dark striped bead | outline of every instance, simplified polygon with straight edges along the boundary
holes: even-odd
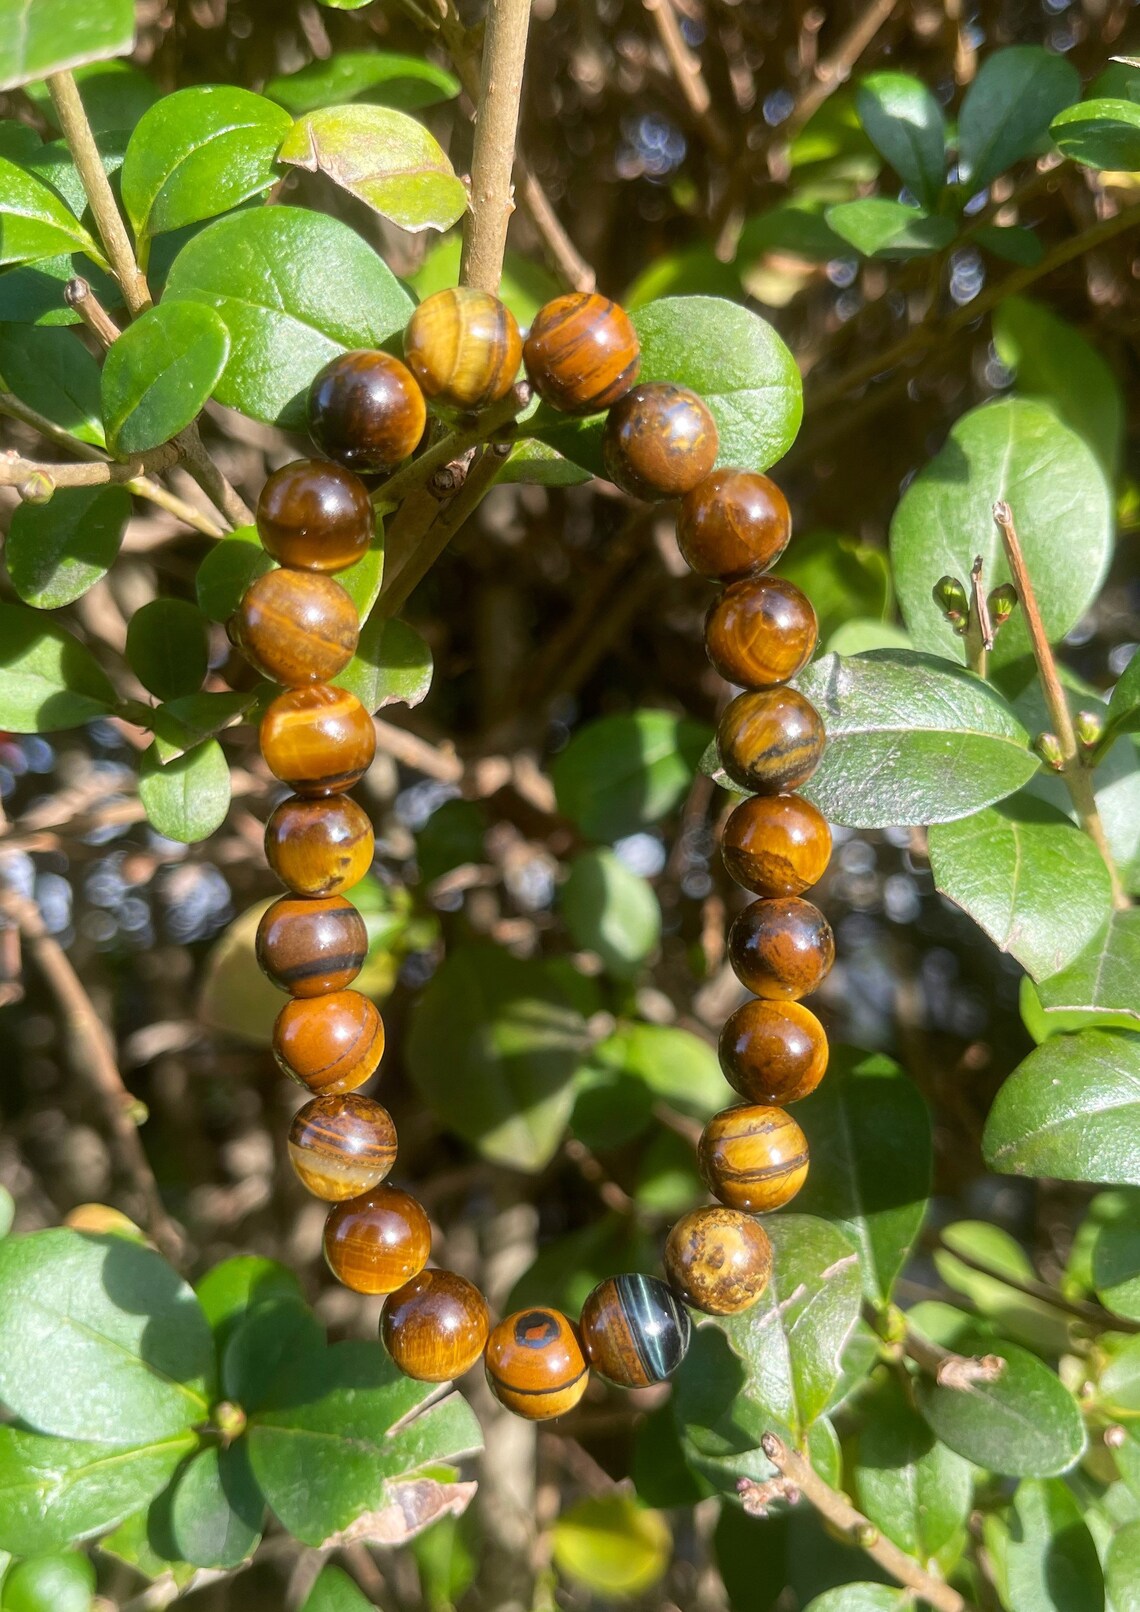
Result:
[[[284,1006],[275,1024],[271,1049],[281,1072],[315,1094],[355,1091],[371,1078],[381,1061],[386,1040],[382,1018],[374,1003],[360,992],[347,990],[307,999],[294,998]]]
[[[747,689],[764,688],[792,679],[808,663],[816,646],[818,625],[814,609],[802,591],[782,578],[761,576],[731,584],[710,609],[705,624],[706,648],[711,663],[725,680]]]
[[[353,799],[343,795],[319,799],[291,797],[278,805],[267,822],[265,834],[266,857],[274,873],[290,889],[301,896],[339,895],[359,882],[371,868],[374,852],[374,833],[367,815]]]
[[[358,699],[348,691],[328,684],[319,683],[281,693],[269,706],[262,719],[259,734],[261,752],[272,773],[302,796],[334,795],[353,787],[368,769],[375,755],[376,735],[371,716]]]
[[[828,1041],[822,1025],[813,1013],[799,1002],[751,999],[730,1015],[723,1027],[719,1042],[719,1056],[726,1079],[741,1096],[754,1103],[783,1105],[806,1097],[819,1085],[828,1067]]]
[[[824,750],[825,732],[821,718],[808,700],[795,689],[781,688],[741,693],[727,706],[718,723],[717,744],[723,769],[742,789],[759,794],[773,794],[801,786],[815,771]]]
[[[277,900],[262,916],[255,939],[258,964],[274,984],[298,997],[313,997],[344,990],[359,973],[367,954],[368,937],[364,921],[355,907],[343,897],[300,899],[286,896]]]
[[[796,1121],[780,1108],[756,1105],[741,1105],[720,1112],[708,1122],[698,1144],[698,1163],[703,1180],[715,1197],[730,1208],[750,1213],[773,1211],[791,1200],[806,1180],[808,1165],[808,1142]]]
[[[353,472],[325,461],[301,460],[289,463],[271,474],[264,484],[257,506],[256,523],[265,550],[283,566],[329,573],[344,570],[362,558],[370,546],[374,532],[374,513],[367,488]]]
[[[762,1296],[770,1278],[772,1263],[771,1243],[762,1226],[749,1215],[716,1204],[690,1211],[671,1227],[665,1246],[664,1261],[669,1282],[686,1303],[711,1315],[732,1315],[746,1310]]]
[[[602,440],[602,455],[606,476],[629,495],[645,500],[677,497],[686,493],[709,473],[716,459],[719,442],[715,420],[704,401],[688,388],[670,383],[641,384],[625,395],[609,412]]]
[[[318,447],[332,459],[356,472],[386,474],[408,458],[419,444],[426,424],[426,405],[418,383],[403,363],[383,351],[357,350],[341,354],[318,372],[311,385],[308,400],[309,430]]]
[[[534,1308],[509,1315],[490,1332],[485,1351],[485,1366],[489,1385],[502,1405],[528,1420],[545,1420],[565,1414],[579,1402],[587,1386],[589,1369],[573,1322],[556,1309]]]
[[[475,1285],[455,1273],[439,1269],[425,1269],[386,1299],[380,1325],[381,1340],[399,1371],[418,1381],[441,1382],[454,1380],[472,1367],[481,1357],[491,1328],[488,1307]]]
[[[798,796],[781,794],[773,796],[755,796],[740,803],[727,818],[722,839],[722,859],[732,879],[761,897],[795,896],[819,880],[827,867],[831,852],[831,835],[828,823],[815,806]]]
[[[796,1000],[816,990],[832,967],[835,955],[834,935],[822,912],[813,904],[799,897],[757,900],[740,912],[732,923],[728,938],[729,961],[740,982],[757,996],[773,1000]]]
[[[691,1337],[690,1318],[665,1281],[639,1274],[626,1274],[606,1279],[591,1292],[583,1306],[580,1327],[585,1353],[592,1367],[609,1380],[624,1388],[644,1387],[668,1378],[685,1357]]]
[[[317,1097],[303,1105],[293,1118],[288,1136],[288,1154],[296,1174],[309,1191],[325,1201],[337,1202],[357,1196],[378,1184],[389,1174],[397,1158],[396,1129],[386,1109],[372,1100],[353,1093]]]
[[[617,401],[636,381],[640,366],[640,345],[635,331],[623,308],[599,294],[572,292],[554,299],[542,308],[535,317],[523,348],[527,375],[543,400],[560,411],[582,414],[603,410]]]
[[[427,398],[458,408],[477,411],[506,396],[518,374],[522,355],[522,342],[515,316],[497,297],[471,288],[457,287],[431,294],[417,307],[404,332],[404,358]]]
[[[730,468],[715,470],[683,497],[678,517],[677,537],[682,556],[695,572],[710,579],[728,583],[773,565],[787,546],[791,533],[791,518],[787,502],[778,486],[762,473]]]
[[[279,568],[258,577],[247,590],[232,621],[232,637],[255,669],[274,682],[292,687],[333,679],[347,666],[355,652],[359,637],[359,617],[350,595],[333,578],[315,571]]]

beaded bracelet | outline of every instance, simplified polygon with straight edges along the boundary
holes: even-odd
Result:
[[[257,934],[257,958],[268,977],[291,997],[276,1021],[272,1048],[282,1070],[314,1094],[292,1119],[287,1152],[304,1186],[329,1203],[324,1254],[334,1276],[358,1293],[385,1295],[381,1340],[400,1371],[423,1382],[451,1381],[483,1358],[491,1387],[503,1405],[531,1420],[557,1417],[581,1400],[591,1367],[620,1387],[640,1387],[665,1379],[684,1359],[692,1328],[685,1305],[716,1316],[740,1312],[760,1299],[772,1267],[770,1241],[755,1215],[787,1204],[807,1177],[808,1147],[800,1126],[782,1107],[813,1091],[827,1068],[827,1041],[818,1019],[798,1000],[818,987],[835,958],[831,927],[801,893],[822,875],[831,853],[828,823],[795,789],[811,776],[823,751],[824,728],[812,704],[786,683],[808,662],[818,637],[814,609],[798,587],[766,573],[789,542],[791,520],[784,496],[764,474],[715,468],[719,434],[710,410],[692,390],[670,383],[637,384],[640,356],[635,330],[621,307],[596,294],[563,295],[540,309],[524,344],[513,316],[496,297],[463,288],[436,293],[419,305],[404,335],[405,364],[381,351],[338,356],[317,375],[308,398],[311,435],[328,460],[295,462],[271,474],[258,501],[257,526],[266,551],[280,566],[252,582],[231,623],[231,637],[259,672],[284,687],[262,717],[259,744],[271,772],[295,792],[273,810],[264,836],[269,864],[289,892],[266,911]],[[373,511],[361,473],[391,473],[421,442],[428,398],[443,410],[477,411],[506,397],[522,363],[537,394],[556,409],[582,415],[608,410],[602,443],[606,474],[622,491],[646,499],[680,498],[677,541],[690,568],[724,587],[705,621],[708,655],[720,675],[743,690],[724,709],[716,734],[724,771],[749,795],[726,821],[721,852],[731,877],[758,897],[733,921],[728,938],[730,965],[754,996],[728,1018],[718,1046],[724,1074],[744,1102],[712,1117],[699,1140],[699,1172],[717,1203],[688,1212],[670,1229],[665,1248],[666,1281],[636,1273],[607,1278],[589,1295],[577,1325],[555,1309],[531,1308],[492,1325],[485,1299],[465,1277],[427,1266],[432,1244],[428,1216],[413,1196],[385,1182],[398,1156],[395,1128],[386,1110],[358,1090],[377,1070],[385,1044],[381,1016],[369,998],[349,988],[366,960],[364,922],[344,894],[369,870],[375,841],[367,815],[346,794],[374,759],[375,733],[369,713],[354,695],[332,683],[355,654],[360,624],[349,594],[332,577],[361,557],[372,540]]]

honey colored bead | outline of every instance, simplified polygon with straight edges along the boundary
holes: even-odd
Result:
[[[276,698],[267,709],[260,725],[259,740],[263,756],[272,773],[301,795],[319,797],[337,794],[354,786],[370,766],[375,754],[375,730],[370,716],[355,695],[329,684],[317,684],[287,691]]]
[[[649,1275],[629,1274],[605,1279],[590,1293],[582,1309],[580,1329],[585,1354],[592,1368],[612,1382],[624,1388],[644,1387],[668,1378],[685,1357],[691,1339],[691,1323],[687,1313],[666,1283]]]
[[[581,414],[604,410],[619,400],[635,382],[640,368],[640,347],[636,332],[622,307],[596,293],[568,293],[547,303],[535,317],[523,349],[527,374],[539,395],[551,406],[565,412]]]
[[[487,1304],[477,1288],[463,1277],[447,1270],[425,1269],[387,1298],[381,1319],[380,1336],[398,1370],[417,1381],[444,1382],[459,1378],[479,1360],[486,1344],[491,1323]]]
[[[355,564],[367,552],[374,535],[374,513],[367,488],[353,472],[325,461],[301,460],[292,462],[271,474],[263,486],[256,512],[257,529],[265,550],[284,567],[333,573]]]
[[[757,577],[732,584],[709,610],[705,628],[707,654],[715,669],[728,681],[750,690],[787,682],[809,662],[817,643],[818,627],[815,612],[805,595],[794,585],[777,577]]]
[[[777,485],[761,473],[738,469],[722,469],[714,471],[684,496],[678,516],[677,535],[680,550],[689,567],[702,576],[727,583],[770,568],[785,550],[791,534],[791,519],[786,499]]]
[[[829,972],[836,956],[833,932],[822,912],[813,904],[798,897],[757,900],[736,916],[728,934],[729,961],[740,982],[757,996],[768,999],[794,1001],[815,991]]]
[[[332,577],[316,572],[280,568],[263,574],[249,586],[232,621],[232,636],[250,663],[269,680],[292,687],[333,679],[347,666],[355,652],[359,637],[359,616],[350,595]]]
[[[746,1310],[761,1297],[771,1276],[772,1252],[770,1241],[762,1226],[748,1215],[717,1205],[695,1209],[681,1218],[671,1229],[665,1246],[664,1261],[669,1282],[686,1303],[711,1315],[732,1315]]]
[[[288,1154],[296,1174],[309,1191],[325,1201],[338,1202],[357,1196],[378,1185],[389,1173],[397,1158],[397,1135],[389,1113],[380,1104],[354,1093],[320,1096],[306,1103],[293,1118],[288,1137]]]
[[[692,489],[712,468],[719,448],[716,422],[704,402],[692,390],[668,383],[638,385],[611,408],[603,433],[602,454],[606,477],[632,496],[647,500],[677,497]]]
[[[367,1294],[389,1294],[404,1286],[424,1268],[431,1251],[431,1231],[427,1215],[421,1205],[405,1191],[382,1184],[333,1207],[326,1220],[324,1235],[324,1257],[335,1278],[354,1291]]]
[[[717,730],[717,742],[723,770],[744,789],[761,794],[773,794],[802,785],[815,771],[824,750],[825,732],[821,718],[808,700],[795,689],[779,688],[741,693],[723,711]]]
[[[796,895],[819,880],[825,871],[831,855],[831,834],[827,821],[813,804],[795,795],[755,796],[740,803],[729,816],[723,832],[721,851],[726,870],[737,883],[759,895],[773,897]]]
[[[405,361],[427,398],[458,408],[477,411],[506,396],[518,374],[522,355],[522,341],[515,317],[497,297],[464,286],[436,292],[418,305],[407,326],[404,339]]]
[[[301,896],[323,896],[340,894],[356,885],[371,868],[374,852],[374,833],[367,815],[355,801],[343,795],[316,800],[294,796],[280,803],[267,822],[265,834],[266,857],[272,870],[287,887]]]
[[[385,352],[360,350],[341,354],[319,371],[311,384],[308,401],[308,418],[311,437],[321,450],[341,465],[367,473],[387,474],[414,452],[422,437],[426,422],[426,404],[418,383],[405,365]]]
[[[529,1420],[547,1420],[564,1414],[577,1404],[585,1391],[589,1370],[574,1326],[565,1315],[554,1309],[536,1308],[517,1312],[500,1322],[490,1333],[484,1354],[488,1383],[504,1407]]]
[[[820,1084],[828,1066],[828,1041],[818,1017],[799,1003],[750,1000],[733,1012],[725,1022],[719,1040],[719,1054],[723,1072],[730,1085],[749,1102],[764,1104],[787,1104],[807,1096]]]
[[[381,1015],[372,1000],[357,991],[345,990],[310,999],[293,999],[284,1006],[275,1023],[272,1046],[277,1064],[290,1079],[318,1095],[355,1091],[373,1076],[381,1060],[386,1039]]]
[[[730,1208],[753,1213],[773,1211],[790,1201],[805,1183],[808,1167],[808,1144],[798,1123],[780,1107],[755,1105],[741,1105],[720,1112],[707,1123],[698,1145],[698,1163],[703,1180],[715,1197]]]
[[[361,970],[367,953],[367,930],[358,910],[342,897],[303,899],[286,896],[277,900],[263,915],[256,934],[256,952],[259,965],[274,984],[298,997],[313,997],[344,990]]]

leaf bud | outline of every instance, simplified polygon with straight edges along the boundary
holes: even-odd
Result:
[[[1036,738],[1034,747],[1044,763],[1053,770],[1062,771],[1064,764],[1064,758],[1060,743],[1056,735],[1051,733],[1042,733]]]
[[[1006,583],[995,588],[988,594],[987,605],[994,630],[998,630],[1009,618],[1018,604],[1018,598],[1016,590],[1012,584]]]
[[[52,478],[45,471],[35,471],[20,486],[18,490],[20,498],[27,503],[39,505],[49,503],[57,487]]]
[[[968,619],[968,600],[966,590],[961,580],[945,574],[933,587],[931,595],[947,620],[952,623],[959,632],[964,631],[965,624]]]
[[[1082,710],[1077,713],[1074,724],[1079,744],[1086,750],[1092,750],[1099,744],[1104,735],[1104,720],[1097,712]]]

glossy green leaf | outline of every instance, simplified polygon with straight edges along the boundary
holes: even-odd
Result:
[[[1068,107],[1053,120],[1050,131],[1056,144],[1065,156],[1093,169],[1130,172],[1140,170],[1140,105],[1127,99],[1093,99]]]
[[[562,1574],[587,1591],[608,1600],[644,1594],[663,1578],[672,1556],[672,1535],[662,1514],[639,1505],[632,1495],[616,1493],[582,1498],[563,1510],[554,1527],[552,1543],[554,1563]]]
[[[32,262],[79,249],[90,254],[96,262],[104,262],[92,238],[52,189],[12,162],[0,157],[0,266]]]
[[[65,330],[0,324],[0,385],[78,439],[101,447],[104,441],[100,394],[100,370],[94,358],[77,338]]]
[[[890,164],[924,208],[935,207],[945,183],[946,155],[946,128],[941,108],[930,90],[915,77],[900,72],[886,71],[873,74],[861,81],[855,103],[862,126],[886,162]]]
[[[196,418],[216,386],[226,366],[230,349],[229,333],[219,314],[205,304],[175,301],[150,309],[131,324],[109,350],[102,373],[102,396],[110,450],[123,457],[148,451],[169,440]]]
[[[715,1048],[691,1032],[677,1026],[635,1021],[621,1024],[591,1051],[591,1064],[640,1080],[655,1099],[694,1117],[705,1119],[735,1100],[722,1074]]]
[[[12,513],[4,557],[14,590],[25,603],[41,610],[59,609],[79,598],[109,570],[117,555],[131,512],[131,496],[122,485],[99,486],[58,489],[47,504],[20,503]]]
[[[1115,475],[1124,434],[1124,402],[1119,380],[1102,355],[1076,329],[1043,305],[1017,296],[1005,298],[992,313],[995,346],[1004,365],[1014,372],[1018,393],[1047,400],[1062,420],[1087,441],[1110,477]]]
[[[126,657],[134,673],[149,692],[164,700],[195,692],[202,684],[207,670],[208,638],[206,619],[196,607],[183,600],[160,599],[151,601],[135,613],[129,623],[126,642]]]
[[[634,712],[600,717],[577,731],[550,769],[559,808],[590,839],[610,842],[659,821],[679,803],[690,785],[709,732],[699,724],[664,711],[643,709]]]
[[[1123,1526],[1112,1540],[1104,1565],[1105,1582],[1114,1612],[1140,1612],[1140,1521],[1132,1521]]]
[[[373,713],[391,704],[418,705],[430,691],[433,672],[433,661],[430,649],[419,631],[402,621],[374,615],[364,623],[355,657],[334,681],[339,686],[350,690]]]
[[[293,1271],[274,1260],[261,1256],[235,1256],[212,1267],[198,1283],[195,1290],[199,1303],[214,1334],[221,1354],[236,1325],[252,1310],[260,1305],[294,1301],[302,1308],[304,1302],[299,1280]]]
[[[295,72],[274,78],[265,86],[265,94],[286,108],[295,117],[323,107],[363,100],[409,113],[456,97],[461,89],[458,81],[453,75],[433,63],[414,56],[393,52],[338,52],[327,59],[312,62]]]
[[[37,1556],[17,1564],[5,1578],[3,1588],[3,1612],[91,1612],[95,1584],[95,1571],[89,1560],[80,1553],[71,1551],[53,1555]]]
[[[518,483],[555,487],[582,485],[592,479],[590,473],[566,458],[550,445],[534,438],[523,437],[514,441],[504,469],[497,478],[497,484]]]
[[[1098,1352],[1103,1362],[1097,1381],[1097,1398],[1105,1414],[1112,1418],[1129,1420],[1140,1414],[1140,1336],[1110,1333],[1102,1335]]]
[[[64,291],[68,281],[77,276],[85,278],[103,303],[113,307],[120,294],[114,282],[83,254],[76,251],[59,254],[57,249],[53,255],[0,272],[0,320],[27,327],[44,328],[75,326],[81,322],[79,314],[65,303]]]
[[[983,62],[963,100],[958,123],[959,164],[964,181],[975,191],[986,185],[1020,159],[1032,153],[1045,137],[1056,114],[1080,97],[1080,79],[1075,67],[1064,58],[1036,45],[1017,45],[996,51]]]
[[[1071,1489],[1058,1478],[1043,1481],[1027,1480],[1019,1485],[1013,1502],[1012,1524],[1004,1553],[1004,1573],[1011,1612],[1104,1612],[1104,1582],[1096,1548]]]
[[[1134,732],[1140,729],[1140,652],[1131,659],[1115,685],[1108,706],[1108,718],[1113,730],[1119,732]]]
[[[174,1559],[174,1548],[169,1529],[169,1489],[158,1496],[147,1509],[133,1514],[111,1533],[100,1539],[99,1550],[101,1554],[125,1563],[136,1572],[152,1581],[169,1576],[175,1586],[183,1590],[194,1577],[196,1569]]]
[[[1091,1279],[1101,1303],[1115,1314],[1140,1321],[1140,1193],[1129,1191],[1099,1194],[1094,1206],[1104,1205],[1093,1232],[1091,1251]]]
[[[1107,1015],[1133,1020],[1133,1027],[1140,1028],[1140,909],[1113,911],[1101,928],[1065,970],[1039,982],[1037,992],[1043,1012],[1064,1015],[1068,1025],[1075,1025],[1082,1017],[1097,1018]],[[1072,901],[1072,891],[1066,893],[1067,905]]]
[[[915,207],[884,197],[869,197],[838,204],[827,209],[826,218],[831,229],[864,256],[890,260],[903,260],[942,250],[953,240],[956,233],[955,221],[943,215],[930,215]]]
[[[1088,87],[1089,98],[1099,98],[1122,99],[1140,103],[1140,60],[1134,55],[1121,55],[1112,59],[1105,68]]]
[[[135,21],[133,0],[0,0],[0,90],[6,90],[53,73],[75,68],[94,60],[128,54],[133,45]]]
[[[911,1603],[901,1590],[885,1584],[867,1582],[846,1584],[826,1591],[814,1598],[805,1608],[805,1612],[906,1612]]]
[[[1006,1362],[1001,1374],[993,1383],[975,1382],[963,1388],[940,1386],[924,1376],[915,1380],[915,1391],[920,1411],[939,1439],[965,1459],[994,1472],[1009,1476],[1050,1477],[1068,1470],[1084,1452],[1086,1437],[1080,1411],[1073,1397],[1050,1368],[1033,1355],[1015,1345],[987,1337],[979,1341],[986,1352],[996,1354]]]
[[[224,1569],[237,1567],[252,1553],[260,1539],[265,1504],[251,1470],[244,1440],[226,1447],[208,1447],[197,1453],[177,1479],[171,1499],[170,1520],[174,1543],[181,1557],[193,1566]]]
[[[152,722],[155,735],[156,758],[164,764],[192,747],[203,739],[211,737],[228,728],[246,713],[255,700],[255,695],[219,691],[185,695],[166,702],[156,709]]]
[[[973,1473],[968,1462],[938,1441],[904,1395],[895,1379],[887,1377],[878,1385],[873,1397],[863,1401],[864,1418],[858,1437],[854,1474],[856,1503],[872,1523],[905,1552],[927,1562],[948,1544],[967,1519],[973,1497]]]
[[[365,103],[323,108],[299,118],[281,144],[279,161],[321,173],[369,207],[405,230],[446,229],[460,218],[467,209],[467,191],[437,140],[421,125],[401,111]]]
[[[228,812],[231,792],[229,767],[217,739],[208,739],[164,764],[159,759],[154,745],[144,752],[139,767],[139,795],[151,825],[167,839],[189,844],[206,839],[220,827]]]
[[[275,563],[265,551],[254,525],[231,530],[207,554],[199,566],[195,581],[196,596],[201,611],[211,621],[223,623],[233,614],[252,581],[274,567]]]
[[[609,849],[590,849],[573,858],[561,894],[561,906],[570,935],[577,946],[597,953],[609,973],[619,978],[634,978],[659,942],[661,923],[660,906],[650,882],[632,871]]]
[[[338,1567],[330,1565],[323,1568],[300,1612],[375,1612],[372,1603],[368,1601],[350,1578]]]
[[[884,618],[890,609],[891,591],[889,567],[884,551],[832,531],[816,531],[797,536],[774,569],[774,573],[794,583],[809,597],[819,622],[819,643],[827,645],[835,632],[854,617]]]
[[[116,695],[104,672],[86,647],[62,628],[27,606],[0,603],[0,728],[19,733],[42,733],[76,727],[107,713],[116,703]]]

